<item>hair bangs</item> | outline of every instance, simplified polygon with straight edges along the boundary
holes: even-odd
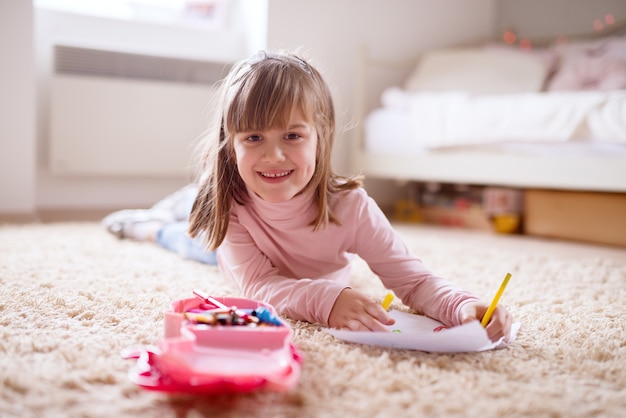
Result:
[[[279,61],[269,60],[255,65],[260,67],[245,74],[235,86],[235,92],[226,112],[227,117],[224,128],[227,133],[250,132],[259,131],[271,128],[285,128],[289,125],[293,112],[299,109],[309,121],[315,120],[316,111],[314,107],[315,98],[311,93],[311,84],[308,74],[304,73],[301,69],[283,65]]]

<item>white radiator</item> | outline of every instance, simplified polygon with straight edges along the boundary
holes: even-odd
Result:
[[[114,176],[173,176],[188,175],[192,168],[192,147],[208,125],[208,108],[214,92],[213,84],[225,75],[226,64],[133,54],[61,45],[55,45],[55,65],[51,81],[49,154],[51,170],[56,174]]]

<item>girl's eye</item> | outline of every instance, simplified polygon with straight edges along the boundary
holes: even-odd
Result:
[[[247,137],[247,140],[251,142],[257,142],[261,140],[263,138],[259,135],[251,135]]]
[[[296,133],[289,133],[284,137],[289,140],[296,140],[301,138],[301,136]]]

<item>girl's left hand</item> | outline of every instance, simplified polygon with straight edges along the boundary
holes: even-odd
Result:
[[[513,321],[512,316],[505,307],[498,305],[494,311],[490,320],[486,327],[486,329],[489,339],[494,342],[503,337],[505,342],[509,341],[512,323]],[[460,320],[462,324],[476,320],[481,321],[489,306],[481,302],[469,302],[462,306],[460,314]]]

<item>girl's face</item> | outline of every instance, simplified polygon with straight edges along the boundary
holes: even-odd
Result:
[[[235,134],[233,142],[239,174],[247,186],[260,197],[268,202],[277,203],[286,202],[302,191],[307,185],[314,174],[316,163],[317,133],[315,127],[303,117],[302,112],[298,111],[292,114],[287,128],[273,128],[260,131],[244,132]]]

